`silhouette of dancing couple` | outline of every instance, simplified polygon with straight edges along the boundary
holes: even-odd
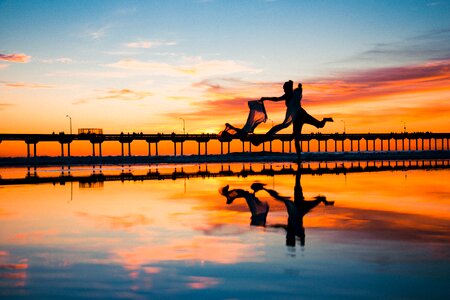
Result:
[[[274,134],[283,129],[288,127],[293,123],[293,134],[295,141],[295,149],[300,160],[301,151],[300,140],[302,128],[304,124],[309,124],[314,126],[317,128],[323,128],[327,122],[333,122],[333,118],[324,118],[320,121],[313,117],[302,108],[301,103],[303,92],[302,84],[300,82],[295,90],[293,87],[293,81],[289,80],[283,84],[284,95],[277,97],[263,97],[259,100],[249,101],[248,103],[250,110],[246,123],[243,128],[238,128],[227,123],[225,125],[225,129],[219,133],[219,138],[226,139],[235,136],[240,138],[248,136],[249,133],[253,133],[254,129],[261,123],[267,121],[267,116],[263,101],[271,101],[278,102],[284,100],[287,109],[284,121],[280,124],[273,126],[267,133],[262,136],[252,136],[250,139],[253,145],[257,146],[262,143],[271,139]]]
[[[257,226],[266,226],[266,222],[269,209],[269,204],[260,200],[256,197],[256,193],[260,191],[265,191],[273,198],[284,203],[288,214],[287,224],[278,224],[270,225],[270,227],[283,228],[286,230],[286,245],[295,247],[296,241],[296,237],[299,239],[301,247],[305,245],[305,230],[303,224],[303,217],[322,202],[326,206],[333,206],[335,201],[327,201],[325,196],[318,195],[312,200],[305,200],[301,184],[301,164],[298,164],[294,192],[294,201],[289,197],[282,196],[276,191],[271,189],[267,189],[263,183],[253,183],[251,186],[252,192],[242,189],[234,189],[230,190],[228,185],[220,189],[219,193],[227,199],[226,204],[232,204],[236,198],[245,198],[251,215],[251,220],[250,225]]]

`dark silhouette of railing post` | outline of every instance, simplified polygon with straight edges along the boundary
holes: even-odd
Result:
[[[37,157],[37,145],[38,141],[34,138],[29,138],[24,140],[27,145],[27,157],[30,158],[30,146],[32,143],[33,147],[33,151],[34,157]]]
[[[90,135],[89,139],[92,144],[92,156],[94,157],[96,156],[95,151],[95,144],[99,144],[99,157],[102,157],[102,143],[104,142],[105,138],[103,134],[95,134],[91,136]]]

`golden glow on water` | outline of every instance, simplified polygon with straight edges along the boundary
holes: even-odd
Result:
[[[0,186],[0,262],[2,270],[0,275],[19,287],[26,285],[30,263],[36,263],[36,255],[46,264],[69,266],[81,263],[122,266],[127,277],[135,281],[145,275],[152,276],[165,272],[162,265],[167,263],[232,265],[245,262],[262,263],[270,253],[267,247],[284,247],[285,232],[282,226],[287,224],[288,214],[283,203],[262,192],[256,194],[261,201],[268,201],[270,208],[265,227],[250,226],[250,212],[244,199],[238,198],[229,206],[218,191],[222,186],[250,191],[251,184],[255,182],[264,183],[268,189],[274,190],[283,196],[294,197],[295,175],[277,175],[273,177],[262,175],[245,177],[219,177],[137,181],[108,181],[87,186],[77,182],[67,182],[63,185],[51,184]],[[413,240],[426,245],[440,243],[449,246],[450,205],[448,201],[450,170],[442,169],[429,171],[417,170],[389,172],[358,173],[316,176],[303,174],[300,180],[304,196],[308,200],[318,195],[325,195],[329,201],[335,201],[334,206],[319,205],[303,217],[307,241],[325,238],[322,242],[364,240],[384,241],[393,240],[402,243]],[[192,275],[187,280],[187,285],[194,290],[216,286],[222,282],[217,278]],[[186,172],[205,168],[204,164],[175,167]],[[21,169],[1,169],[3,178],[25,171]],[[37,254],[27,255],[31,250],[15,253],[13,249],[50,249]],[[131,167],[131,172],[136,174],[149,172],[146,167]],[[232,170],[249,169],[250,165],[235,164],[228,166]],[[112,167],[103,169],[104,174],[117,174],[119,168]],[[436,257],[445,257],[445,251],[436,246],[434,250]],[[72,170],[72,174],[88,173],[93,170],[80,168]],[[171,172],[174,168],[161,166],[160,172]],[[209,165],[209,170],[220,170],[221,165]],[[37,171],[41,174],[51,173],[50,169]],[[251,168],[261,170],[261,165],[253,164]],[[282,168],[281,163],[274,168]]]

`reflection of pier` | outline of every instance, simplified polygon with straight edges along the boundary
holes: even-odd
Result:
[[[55,142],[61,145],[61,156],[71,156],[70,148],[73,141],[85,141],[92,144],[92,156],[102,156],[102,145],[106,142],[119,142],[121,146],[121,155],[125,156],[125,146],[129,157],[133,155],[131,145],[133,141],[145,141],[148,145],[148,156],[159,156],[158,145],[161,141],[169,141],[173,143],[174,155],[177,155],[177,144],[179,144],[179,154],[184,156],[184,142],[189,141],[195,141],[198,145],[198,155],[208,155],[208,142],[215,140],[220,142],[220,154],[224,154],[224,147],[230,154],[230,144],[233,139],[219,139],[216,134],[144,134],[140,133],[126,134],[0,134],[0,141],[23,141],[27,146],[27,157],[37,156],[37,144],[44,142]],[[389,133],[343,134],[339,133],[331,134],[303,134],[301,138],[303,152],[310,152],[312,144],[317,147],[317,152],[330,152],[363,151],[416,151],[439,150],[450,150],[450,133],[437,133],[423,132],[413,133],[405,132],[403,133]],[[292,152],[292,144],[293,136],[289,134],[279,134],[262,144],[262,151],[266,151],[266,146],[269,146],[268,152],[272,152],[272,143],[277,140],[281,142],[281,152],[285,152],[285,144],[288,144],[288,152]],[[249,151],[252,151],[251,141],[252,135],[239,139],[242,143],[242,149],[244,153],[245,142],[249,144]],[[203,144],[203,154],[201,150],[202,143]]]
[[[38,171],[29,168],[27,176],[23,178],[0,178],[0,185],[27,184],[37,184],[41,183],[64,184],[70,182],[79,182],[81,187],[85,188],[94,187],[102,187],[104,182],[109,181],[136,181],[159,180],[170,180],[196,178],[209,178],[234,176],[238,177],[259,176],[296,175],[297,164],[288,164],[278,168],[274,167],[269,164],[262,164],[262,168],[254,169],[251,165],[245,165],[238,171],[232,169],[231,165],[213,165],[213,168],[208,168],[208,164],[199,165],[198,170],[192,171],[184,171],[184,168],[174,168],[170,173],[166,168],[164,172],[160,172],[157,168],[151,169],[145,174],[134,174],[130,171],[127,172],[123,171],[117,174],[105,174],[101,172],[95,172],[89,175],[72,175],[69,168],[67,173],[61,173],[61,175],[52,177],[41,177],[37,175]],[[441,169],[450,169],[450,160],[410,160],[408,161],[364,161],[323,163],[303,164],[302,170],[302,174],[316,175],[331,174],[342,174],[366,172],[395,171],[420,170]]]

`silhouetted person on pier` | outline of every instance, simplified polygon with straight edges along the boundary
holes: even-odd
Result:
[[[243,138],[241,137],[246,137],[249,133],[253,133],[254,129],[262,122],[266,122],[267,118],[266,110],[262,101],[258,100],[248,101],[248,104],[250,111],[245,125],[241,128],[236,127],[228,123],[225,124],[225,129],[218,134],[219,139],[224,140],[234,137]]]
[[[314,197],[314,200],[305,200],[301,184],[301,164],[298,164],[298,168],[296,174],[296,178],[294,190],[294,201],[291,200],[285,197],[274,197],[275,199],[284,203],[288,213],[288,220],[287,225],[276,225],[273,227],[282,227],[286,229],[286,246],[295,246],[295,240],[298,236],[301,246],[305,246],[305,230],[303,224],[303,217],[319,204],[322,203],[327,206],[334,205],[334,201],[327,201],[325,196],[318,196]]]
[[[317,128],[323,128],[327,122],[333,122],[333,118],[324,118],[320,121],[315,118],[308,113],[301,107],[301,103],[303,92],[302,84],[300,82],[297,88],[293,90],[293,81],[287,81],[283,86],[285,94],[279,97],[262,97],[260,101],[274,101],[276,102],[284,100],[287,108],[284,121],[280,124],[274,126],[261,138],[253,138],[252,143],[257,146],[261,143],[268,139],[279,131],[290,126],[293,122],[293,133],[295,141],[295,146],[299,161],[301,158],[301,150],[300,143],[301,131],[304,124],[309,124],[314,126]]]

